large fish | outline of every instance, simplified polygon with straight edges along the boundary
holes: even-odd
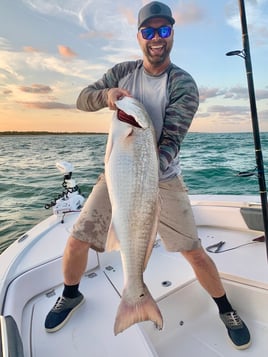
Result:
[[[108,139],[105,158],[105,172],[112,209],[112,217],[107,242],[107,250],[120,249],[122,263],[124,275],[124,287],[113,330],[116,335],[135,323],[147,320],[153,321],[158,328],[162,330],[163,322],[161,313],[143,280],[143,273],[146,267],[156,237],[160,206],[158,199],[158,156],[154,129],[150,118],[143,105],[133,98],[125,97],[115,103],[118,110],[114,113]]]

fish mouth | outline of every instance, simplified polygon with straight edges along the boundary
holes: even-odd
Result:
[[[127,123],[133,126],[141,128],[141,127],[134,117],[130,115],[129,115],[120,109],[118,109],[117,112],[117,116],[119,120]]]

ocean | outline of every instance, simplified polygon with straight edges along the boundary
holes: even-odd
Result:
[[[11,243],[36,224],[47,217],[52,213],[51,209],[45,209],[45,205],[51,203],[62,191],[63,174],[56,168],[56,162],[67,161],[74,165],[73,177],[84,195],[88,196],[98,176],[103,170],[104,166],[103,162],[107,135],[101,134],[27,135],[0,135],[0,253]],[[189,189],[189,194],[248,194],[259,195],[258,180],[256,174],[246,177],[238,176],[240,172],[254,171],[256,165],[254,143],[252,133],[203,133],[188,133],[181,148],[181,163],[185,182]],[[263,160],[266,169],[268,162],[268,133],[261,133]]]

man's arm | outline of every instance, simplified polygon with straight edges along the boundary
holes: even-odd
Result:
[[[135,67],[135,62],[124,62],[116,65],[105,73],[101,79],[83,89],[79,95],[77,101],[77,108],[84,111],[96,111],[106,107],[115,110],[115,101],[124,96],[130,96],[129,92],[122,88],[118,88],[119,81],[134,65]]]
[[[178,154],[180,150],[181,144],[185,136],[188,131],[199,104],[199,93],[196,84],[190,75],[182,71],[175,71],[170,74],[170,89],[171,93],[169,106],[167,107],[162,134],[159,143],[159,150],[160,168],[163,173],[167,170],[171,162]]]
[[[103,78],[92,84],[83,89],[79,95],[76,104],[78,109],[85,111],[96,111],[103,108],[108,106],[108,92],[110,88],[106,80],[106,75],[104,75]]]

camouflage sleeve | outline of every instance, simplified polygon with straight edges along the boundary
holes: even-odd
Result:
[[[96,111],[108,106],[107,105],[107,94],[109,89],[118,87],[119,80],[123,77],[136,66],[136,62],[124,62],[114,66],[105,73],[101,79],[83,89],[79,95],[76,104],[78,109],[85,111]]]
[[[170,95],[169,105],[167,106],[164,120],[164,124],[161,136],[159,142],[159,150],[160,168],[162,172],[165,172],[174,158],[176,158],[180,150],[181,144],[190,126],[199,104],[199,93],[195,82],[189,74],[178,68],[172,70],[169,76],[168,88]]]

